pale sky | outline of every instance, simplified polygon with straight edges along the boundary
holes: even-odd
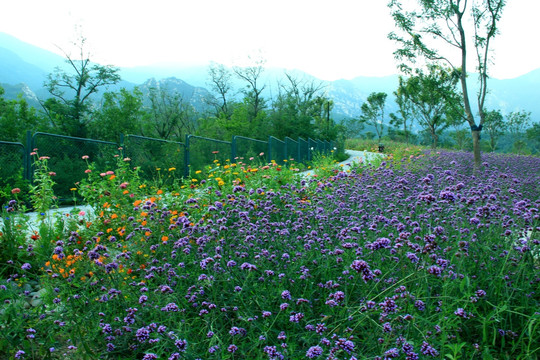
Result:
[[[31,44],[59,53],[58,47],[67,50],[69,42],[77,38],[77,26],[86,40],[94,62],[124,67],[162,63],[198,64],[205,65],[210,61],[227,65],[240,64],[250,54],[261,53],[268,67],[281,67],[302,70],[324,80],[349,79],[358,76],[383,76],[397,73],[393,53],[397,46],[386,37],[394,28],[386,0],[147,0],[143,1],[135,0],[1,0],[0,30]],[[493,78],[514,78],[540,67],[540,48],[536,41],[540,33],[540,0],[508,0],[500,25],[501,34],[494,41],[495,63],[490,69]]]

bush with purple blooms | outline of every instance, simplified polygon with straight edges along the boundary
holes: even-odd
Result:
[[[102,176],[91,175],[84,185],[94,207],[94,218],[73,216],[65,221],[64,231],[48,233],[49,250],[35,251],[20,264],[0,264],[11,269],[0,281],[0,358],[34,359],[397,359],[462,358],[531,359],[540,356],[540,158],[485,154],[483,168],[472,171],[472,154],[444,152],[409,156],[384,162],[380,166],[333,172],[327,177],[304,177],[270,164],[258,167],[231,166],[211,172],[213,176],[162,190],[130,179],[130,169],[124,165]],[[39,282],[40,296],[32,296],[33,282]],[[288,181],[278,181],[281,173]]]

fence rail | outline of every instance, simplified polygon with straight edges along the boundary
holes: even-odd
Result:
[[[135,135],[120,135],[119,143],[39,132],[33,134],[28,131],[25,144],[5,141],[0,141],[0,187],[2,204],[6,201],[9,194],[8,190],[25,182],[32,184],[33,174],[31,152],[38,148],[39,156],[48,156],[50,170],[56,173],[54,193],[61,199],[68,199],[72,197],[70,189],[83,178],[87,165],[82,159],[83,154],[87,156],[100,172],[114,168],[115,156],[129,157],[133,165],[140,167],[143,178],[150,180],[156,177],[156,172],[160,169],[175,169],[184,176],[189,176],[191,170],[201,170],[215,163],[234,162],[238,159],[257,158],[267,162],[275,161],[279,164],[292,159],[296,162],[304,163],[313,159],[315,153],[329,153],[333,147],[333,143],[309,138],[305,140],[301,138],[293,139],[288,137],[283,140],[270,136],[267,141],[240,136],[234,136],[230,142],[192,135],[186,135],[184,143]]]

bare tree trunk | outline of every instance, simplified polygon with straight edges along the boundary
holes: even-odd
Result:
[[[473,143],[474,164],[475,169],[479,169],[481,164],[481,160],[480,141],[480,131],[478,130],[471,130]]]

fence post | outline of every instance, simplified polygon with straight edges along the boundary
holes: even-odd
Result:
[[[237,157],[237,147],[236,140],[237,136],[236,135],[232,137],[231,146],[231,163],[235,162],[235,158]]]
[[[122,133],[120,133],[119,140],[119,148],[123,149],[121,150],[120,151],[120,156],[123,158],[125,158],[127,153],[125,147],[125,142],[124,144],[125,139],[124,138],[124,134]]]
[[[32,135],[29,129],[26,133],[26,142],[24,150],[23,161],[23,175],[24,179],[29,181],[31,184],[31,158],[30,153],[32,150]]]
[[[184,158],[185,162],[184,169],[184,174],[186,178],[189,176],[190,161],[190,157],[189,150],[190,152],[189,145],[189,140],[191,135],[187,134],[186,133],[185,147]]]
[[[271,154],[272,146],[271,141],[272,143],[272,136],[269,136],[268,140],[268,144],[267,159],[267,163],[270,163],[272,159],[271,158]]]

